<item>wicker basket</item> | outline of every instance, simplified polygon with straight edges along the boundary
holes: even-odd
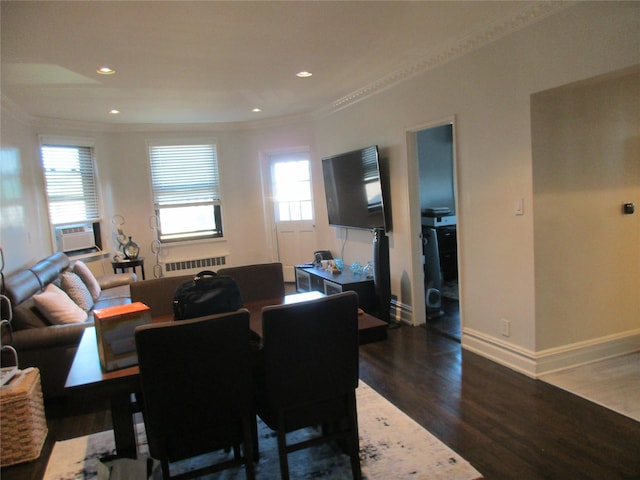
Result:
[[[0,450],[0,466],[4,467],[38,458],[47,435],[47,427],[41,387],[39,370],[34,368],[24,371],[0,389],[0,429],[1,433]]]

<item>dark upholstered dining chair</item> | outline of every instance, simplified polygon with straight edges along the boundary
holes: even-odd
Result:
[[[278,262],[273,262],[269,263],[257,264],[223,268],[215,272],[219,275],[226,275],[232,277],[238,285],[242,298],[245,303],[250,303],[265,300],[280,298],[285,295],[285,287],[283,275],[282,264]]]
[[[238,311],[176,322],[145,325],[136,329],[135,338],[139,361],[144,421],[151,456],[161,461],[163,479],[172,478],[171,470],[175,468],[175,462],[206,453],[233,447],[236,454],[233,458],[189,473],[189,478],[237,465],[244,464],[247,479],[254,479],[253,452],[251,432],[255,427],[249,342],[249,311],[242,309]],[[240,455],[240,443],[244,448]]]
[[[173,316],[173,300],[176,289],[182,284],[186,282],[193,281],[194,275],[180,275],[182,276],[157,278],[134,282],[130,284],[131,302],[141,302],[149,306],[152,317],[169,316]]]
[[[358,298],[355,292],[350,291],[314,300],[292,304],[265,307],[262,312],[263,332],[263,369],[256,382],[256,407],[259,416],[270,428],[277,431],[280,466],[282,479],[289,479],[287,454],[321,442],[333,440],[342,440],[350,457],[353,479],[361,479],[355,391],[358,385],[359,372],[358,339]],[[287,445],[286,433],[310,426],[322,426],[322,433],[302,443]]]

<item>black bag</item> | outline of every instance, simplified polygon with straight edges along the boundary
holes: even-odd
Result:
[[[228,276],[220,276],[210,271],[202,271],[196,275],[192,281],[184,283],[177,288],[174,295],[173,306],[175,320],[182,320],[215,314],[235,311],[244,305],[236,281]]]

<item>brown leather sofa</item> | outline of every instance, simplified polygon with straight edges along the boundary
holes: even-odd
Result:
[[[101,291],[99,297],[83,322],[59,325],[50,323],[35,304],[33,297],[51,283],[57,282],[61,273],[69,269],[72,265],[69,257],[63,253],[58,252],[38,262],[33,266],[13,273],[6,277],[4,284],[5,294],[11,302],[13,317],[11,324],[12,334],[4,327],[2,333],[2,345],[11,344],[18,353],[19,369],[34,366],[40,369],[42,387],[45,398],[64,397],[64,384],[79,341],[86,327],[93,325],[93,310],[131,302],[129,285],[136,280],[136,275],[132,273],[112,274],[97,278]],[[7,318],[7,312],[2,311],[2,319]]]

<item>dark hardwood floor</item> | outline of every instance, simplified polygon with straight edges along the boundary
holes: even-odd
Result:
[[[459,343],[430,326],[420,327],[404,327],[389,329],[387,340],[361,346],[361,379],[380,393],[468,461],[488,479],[640,479],[640,423],[620,415],[547,384],[529,378],[462,349]],[[49,437],[39,460],[2,469],[2,480],[42,479],[54,441],[101,431],[111,427],[108,405],[94,402],[48,403],[46,407],[49,427]]]
[[[439,333],[456,341],[460,342],[461,338],[461,328],[459,316],[459,302],[443,296],[442,301],[442,309],[443,315],[432,318],[427,318],[426,327],[434,333]]]
[[[360,377],[368,384],[468,461],[488,479],[640,479],[640,423],[550,385],[527,377],[470,352],[463,351],[459,343],[429,327],[406,327],[390,330],[388,341],[361,346]]]

